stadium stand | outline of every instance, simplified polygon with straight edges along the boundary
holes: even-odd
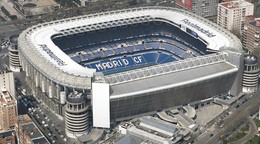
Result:
[[[199,40],[194,41],[194,37],[180,31],[180,29],[169,25],[169,24],[161,22],[152,22],[154,23],[139,24],[110,28],[112,29],[101,29],[101,30],[82,33],[73,36],[69,36],[61,38],[54,38],[52,41],[66,53],[71,56],[71,59],[78,63],[85,66],[89,68],[94,68],[98,71],[102,71],[106,74],[110,74],[114,72],[120,72],[131,69],[138,68],[146,66],[160,64],[190,58],[198,56],[203,55],[207,53],[205,44]],[[131,56],[127,58],[129,64],[121,64],[125,66],[116,66],[111,58],[123,61],[120,57],[124,57],[126,53]],[[136,55],[142,55],[144,62],[137,64],[133,60],[129,58]],[[99,59],[101,58],[107,62],[111,62],[112,65],[108,67],[115,67],[113,68],[106,68],[106,66],[102,65]],[[100,69],[95,65],[100,65]],[[120,68],[120,70],[115,70],[116,68]]]

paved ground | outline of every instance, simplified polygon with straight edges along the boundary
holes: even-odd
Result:
[[[223,112],[225,110],[222,107],[222,106],[214,104],[210,105],[209,105],[201,108],[196,111],[197,118],[195,120],[198,124],[206,126],[204,125],[206,124],[210,121],[212,120],[217,116]]]
[[[38,104],[37,105],[38,109],[34,109],[37,110],[32,114],[31,112],[30,114],[38,124],[38,126],[41,126],[41,130],[43,130],[47,132],[47,133],[51,133],[51,136],[47,136],[49,141],[51,141],[54,139],[56,141],[52,143],[59,144],[63,144],[67,143],[64,140],[65,133],[64,132],[64,121],[58,118],[47,106],[42,103]],[[28,96],[31,95],[31,91],[25,80],[25,72],[21,72],[19,73],[15,73],[15,78],[20,80],[19,81],[21,86],[19,87],[22,89],[26,89],[26,92]],[[27,113],[27,108],[23,105],[18,108],[20,108],[19,113],[22,114]],[[45,128],[42,124],[42,121],[49,125],[46,127]],[[40,102],[39,100],[38,103]]]
[[[175,114],[177,115],[174,115],[178,122],[181,126],[186,128],[192,124],[193,123],[191,123],[187,120],[181,115],[179,114]]]
[[[20,30],[14,25],[10,22],[3,22],[1,23],[0,21],[0,35],[1,37],[5,37],[7,38],[13,35],[15,35],[20,34],[21,30]]]
[[[258,90],[255,95],[250,99],[244,102],[244,104],[240,106],[240,107],[233,110],[232,111],[232,112],[228,117],[224,119],[224,122],[222,127],[214,126],[210,127],[208,131],[201,134],[197,139],[196,138],[194,143],[197,144],[205,143],[208,144],[217,144],[223,142],[223,139],[221,139],[222,135],[225,140],[225,137],[229,135],[235,131],[237,127],[238,127],[251,115],[255,114],[259,110],[260,96],[260,90]],[[213,136],[209,136],[212,134],[213,134]]]
[[[5,9],[12,15],[16,15],[18,19],[22,19],[25,17],[21,15],[18,11],[14,9],[14,6],[12,2],[8,1],[5,1],[1,3],[2,7],[3,5]]]

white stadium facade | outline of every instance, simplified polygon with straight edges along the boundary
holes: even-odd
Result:
[[[100,13],[76,17],[38,24],[23,31],[20,35],[18,41],[19,53],[21,66],[26,73],[27,79],[36,97],[40,99],[58,115],[65,119],[65,133],[70,137],[79,136],[87,132],[91,127],[104,128],[110,128],[117,122],[148,114],[153,114],[159,111],[220,95],[226,92],[237,96],[241,91],[242,87],[243,53],[241,43],[237,37],[215,24],[194,14],[178,9],[162,7],[141,7]]]

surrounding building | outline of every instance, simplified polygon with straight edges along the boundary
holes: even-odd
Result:
[[[52,13],[58,10],[59,10],[60,6],[61,5],[57,4],[54,0],[38,0],[34,1],[28,0],[23,0],[21,1],[14,1],[14,8],[20,12],[23,16],[27,18],[28,17],[39,15],[50,13]]]
[[[18,40],[18,35],[13,35],[15,36],[11,36],[10,39],[10,44],[8,48],[9,52],[9,66],[11,71],[16,72],[20,72],[21,70],[20,62],[19,60],[18,47],[17,38]]]
[[[15,131],[13,130],[7,130],[9,131],[1,132],[0,135],[0,144],[16,144],[17,143],[16,140]]]
[[[160,119],[149,116],[145,117],[143,117],[138,120],[140,122],[135,122],[135,124],[131,123],[124,123],[120,125],[119,126],[119,132],[125,136],[115,144],[128,144],[127,139],[134,139],[138,141],[140,141],[138,139],[145,141],[147,141],[147,143],[166,144],[172,144],[179,143],[183,139],[189,135],[192,130],[188,129],[183,129],[176,125],[178,124],[173,124]]]
[[[242,91],[246,93],[249,93],[256,92],[258,88],[258,79],[259,73],[258,58],[256,56],[250,55],[245,55],[244,62],[245,67],[244,65],[243,83],[243,87]]]
[[[86,6],[88,2],[89,3],[96,2],[99,0],[80,0],[80,5],[82,6]]]
[[[240,0],[238,1],[231,1],[225,2],[218,4],[217,24],[226,29],[235,33],[240,33],[241,35],[243,28],[244,30],[244,18],[247,16],[253,15],[254,10],[254,6],[252,3],[245,1]]]
[[[0,91],[7,91],[12,95],[10,96],[15,96],[15,85],[13,72],[10,72],[0,71]]]
[[[220,0],[176,0],[175,2],[177,7],[190,11],[192,11],[194,13],[203,17],[211,18],[212,17],[216,17],[217,15],[217,10],[218,4]]]
[[[11,96],[9,92],[5,90],[2,90],[0,93],[0,116],[1,114],[0,121],[0,131],[5,131],[11,129],[13,129],[15,125],[15,121],[18,114],[17,107],[17,103],[16,99],[12,96]]]
[[[17,136],[18,143],[23,144],[49,144],[48,140],[46,138],[32,121],[31,118],[27,115],[19,115],[16,121],[15,129]]]
[[[260,54],[260,18],[256,18],[253,16],[247,16],[245,20],[245,25],[243,33],[243,39],[242,41],[243,47],[247,49],[251,52],[257,52],[255,53]]]

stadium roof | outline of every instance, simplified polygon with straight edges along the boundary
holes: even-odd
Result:
[[[27,29],[20,35],[18,42],[20,47],[19,51],[25,54],[32,65],[47,76],[52,80],[64,85],[73,86],[80,88],[92,87],[88,84],[89,80],[85,77],[92,77],[95,71],[94,69],[90,69],[83,67],[75,62],[54,44],[50,37],[69,35],[85,31],[89,31],[99,29],[112,27],[116,25],[125,25],[156,20],[169,22],[172,24],[180,26],[183,31],[188,28],[197,33],[200,39],[207,43],[207,48],[214,50],[218,50],[223,47],[231,47],[241,49],[241,42],[233,35],[219,26],[203,18],[188,12],[181,10],[172,8],[160,7],[144,7],[140,8],[136,8],[120,10],[76,17],[60,20],[40,24]]]
[[[144,79],[149,77],[153,77],[159,75],[170,73],[177,71],[179,71],[185,69],[189,69],[193,67],[203,66],[206,65],[218,62],[226,61],[227,57],[226,53],[222,52],[223,53],[219,53],[216,55],[214,54],[202,56],[185,60],[174,62],[158,65],[143,68],[135,70],[132,70],[125,72],[108,75],[105,76],[105,81],[111,85],[115,85],[117,84],[124,83],[136,80]]]
[[[175,87],[197,82],[211,78],[219,77],[219,76],[231,73],[238,71],[237,67],[229,63],[224,61],[214,63],[203,66],[190,68],[190,69],[181,70],[170,73],[155,76],[129,82],[122,83],[114,85],[111,85],[111,99],[119,98],[128,96],[135,95],[162,90],[162,89]]]
[[[140,125],[145,126],[143,127],[148,126],[145,128],[151,128],[156,131],[160,131],[159,132],[163,131],[168,134],[171,134],[171,137],[177,130],[176,126],[175,126],[172,124],[166,122],[159,119],[157,119],[150,117],[143,117],[142,116]]]

